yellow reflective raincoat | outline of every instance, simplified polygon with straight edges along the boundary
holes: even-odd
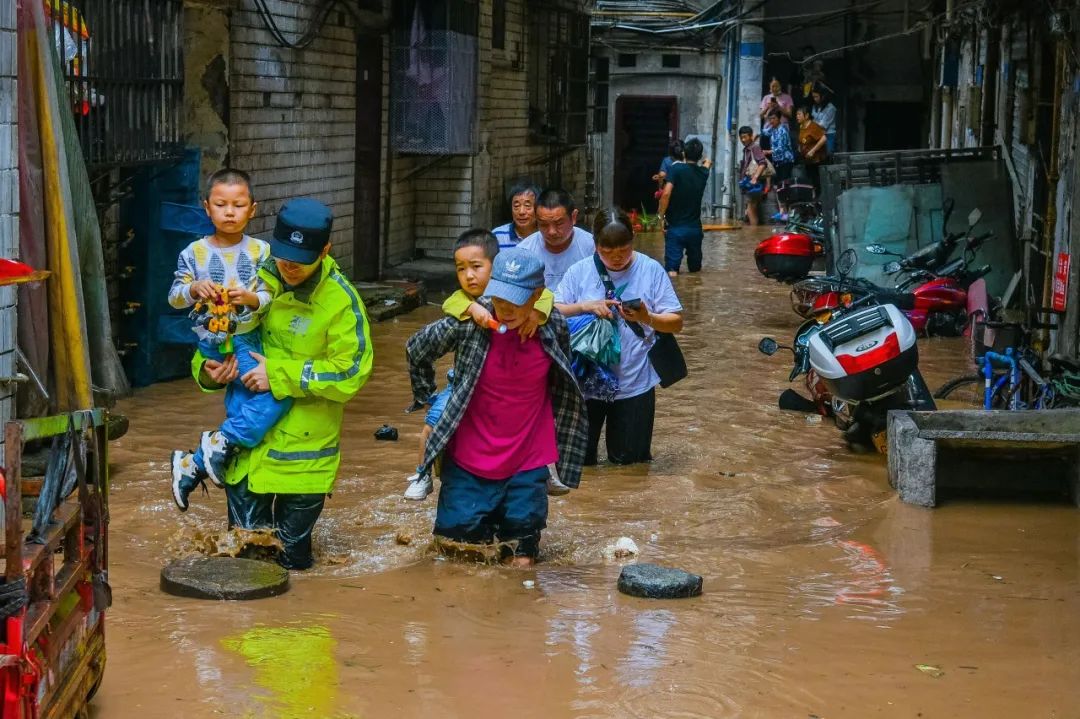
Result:
[[[293,494],[327,493],[332,490],[340,460],[339,444],[345,403],[359,391],[371,374],[374,357],[366,309],[354,285],[343,275],[333,258],[325,257],[320,271],[299,287],[285,288],[272,260],[264,264],[258,273],[272,291],[275,298],[262,316],[260,330],[271,390],[276,398],[294,397],[293,406],[254,449],[241,451],[227,470],[226,483],[235,485],[247,475],[251,492]],[[202,386],[200,376],[205,359],[197,351],[191,365],[197,382],[207,391],[221,388]]]

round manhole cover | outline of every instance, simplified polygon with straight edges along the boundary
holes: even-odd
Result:
[[[280,595],[289,589],[289,572],[278,565],[256,560],[226,557],[200,557],[172,561],[161,570],[160,587],[163,592],[178,596],[203,599],[248,600]]]

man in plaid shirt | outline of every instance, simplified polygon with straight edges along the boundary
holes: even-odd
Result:
[[[556,462],[561,481],[572,488],[579,485],[588,436],[585,404],[570,366],[569,334],[565,320],[556,310],[532,338],[522,341],[514,330],[526,320],[543,288],[544,262],[527,251],[511,248],[496,255],[483,304],[508,329],[501,334],[469,322],[447,316],[418,331],[406,345],[414,399],[426,403],[436,391],[434,361],[455,351],[455,383],[447,405],[428,440],[422,467],[428,470],[440,453],[444,453],[434,534],[459,542],[484,544],[499,540],[505,561],[517,566],[532,566],[538,553],[541,530],[546,527],[548,463]]]

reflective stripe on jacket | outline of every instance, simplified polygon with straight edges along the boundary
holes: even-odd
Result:
[[[373,353],[366,310],[355,287],[341,272],[335,261],[327,256],[319,273],[297,288],[285,289],[271,260],[260,269],[260,276],[271,288],[275,297],[260,326],[270,388],[276,398],[294,397],[294,405],[255,448],[240,453],[227,472],[226,482],[233,485],[247,475],[249,490],[259,493],[326,493],[332,490],[340,460],[340,436],[345,402],[352,398],[368,379],[372,371]],[[204,360],[197,354],[192,365],[197,380]]]

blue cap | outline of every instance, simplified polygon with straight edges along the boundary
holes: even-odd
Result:
[[[485,291],[487,296],[504,300],[516,305],[525,305],[535,290],[544,286],[544,263],[539,257],[528,251],[518,248],[510,248],[499,252],[494,259],[491,276]]]
[[[299,198],[287,201],[278,213],[272,238],[270,242],[270,253],[275,258],[307,265],[313,264],[329,241],[333,222],[333,213],[324,203],[308,198]]]

